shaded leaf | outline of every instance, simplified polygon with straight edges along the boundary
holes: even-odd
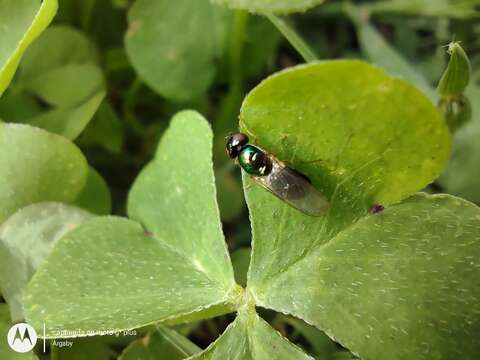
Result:
[[[211,4],[209,0],[179,0],[175,1],[163,0],[154,1],[144,0],[137,0],[129,11],[129,29],[125,38],[127,53],[133,66],[143,80],[158,93],[170,99],[178,101],[185,101],[196,97],[205,92],[213,80],[215,73],[215,58],[222,54],[224,37],[226,30],[228,18],[228,13],[225,9]]]
[[[88,124],[92,118],[105,97],[105,92],[102,91],[95,94],[84,103],[77,107],[69,108],[60,108],[46,112],[33,118],[29,122],[30,125],[42,128],[50,132],[59,134],[69,139],[73,140],[77,138]]]
[[[22,208],[6,220],[0,227],[0,286],[2,293],[10,308],[11,317],[13,322],[23,321],[24,317],[23,312],[22,293],[28,282],[38,267],[48,255],[57,241],[65,234],[93,216],[78,208],[59,203],[38,203]]]
[[[120,360],[154,359],[159,359],[180,360],[200,352],[203,351],[188,339],[174,330],[158,324],[156,331],[149,334],[144,338],[131,343],[123,352],[119,359]]]
[[[57,10],[57,0],[31,1],[33,0],[2,0],[0,3],[0,24],[2,24],[0,31],[0,96],[1,96],[13,77],[22,56],[25,51],[32,41],[46,28],[53,18]]]
[[[304,11],[323,2],[323,0],[277,0],[273,1],[269,0],[211,0],[215,3],[226,5],[232,8],[247,10],[251,12],[266,13],[279,13],[283,14],[295,12]]]
[[[344,351],[339,351],[337,344],[330,339],[325,333],[315,327],[295,318],[281,314],[276,317],[277,321],[282,321],[293,327],[295,331],[302,335],[308,342],[311,345],[313,354],[318,355],[318,359],[333,359],[337,360],[337,356]]]
[[[389,1],[382,1],[369,4],[367,6],[370,11],[376,13],[395,13],[419,16],[443,16],[457,18],[474,18],[479,16],[478,9],[475,9],[479,2],[476,0],[397,0],[391,0]]]
[[[250,262],[251,252],[251,248],[240,248],[232,253],[231,258],[235,276],[236,282],[241,286],[245,287],[247,283],[247,274]]]
[[[72,143],[62,137],[27,125],[9,124],[1,123],[0,128],[0,171],[1,175],[0,180],[0,223],[17,210],[29,204],[45,201],[71,202],[76,198],[85,185],[87,178],[88,169],[86,161],[79,149]]]
[[[218,195],[218,200],[221,216],[223,221],[233,221],[245,208],[245,204],[242,192],[240,181],[235,178],[229,171],[225,171],[219,170],[216,175],[216,180]]]
[[[90,167],[86,184],[77,198],[74,203],[78,206],[99,215],[107,215],[111,213],[112,207],[112,201],[110,191],[107,184],[100,174],[92,167]]]
[[[249,313],[240,313],[233,323],[229,325],[225,332],[201,354],[192,357],[189,359],[240,359],[244,360],[255,359],[265,360],[270,359],[286,360],[307,359],[314,359],[307,355],[299,348],[294,345],[284,338],[267,323],[254,312]]]
[[[65,26],[57,26],[48,29],[27,51],[20,65],[19,75],[12,85],[16,94],[25,94],[24,97],[35,97],[43,101],[42,106],[48,105],[43,112],[34,114],[30,117],[21,119],[21,121],[62,135],[72,140],[76,138],[84,129],[90,121],[100,105],[105,95],[105,86],[102,71],[96,63],[97,57],[94,47],[86,37],[72,28]],[[11,122],[16,119],[6,119]]]
[[[41,113],[41,107],[38,103],[33,96],[25,93],[18,93],[6,92],[2,97],[0,101],[0,116],[7,119],[11,122],[20,123],[25,123],[29,119]]]
[[[125,138],[125,129],[112,106],[107,100],[104,100],[100,106],[97,112],[87,128],[85,130],[83,136],[79,139],[82,144],[91,146],[97,144],[103,147],[109,151],[116,154],[121,152]]]

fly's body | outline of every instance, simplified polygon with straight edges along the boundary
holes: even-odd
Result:
[[[306,176],[287,166],[273,155],[256,146],[249,144],[249,139],[245,134],[237,133],[230,136],[227,142],[226,149],[230,158],[237,159],[240,166],[247,173],[258,183],[275,195],[290,205],[308,215],[315,216],[320,216],[324,214],[328,208],[328,202],[324,195],[315,188]]]

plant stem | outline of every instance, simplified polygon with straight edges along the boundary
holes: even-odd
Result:
[[[134,110],[137,96],[139,91],[143,85],[141,81],[138,76],[137,76],[132,83],[126,94],[123,107],[123,111],[125,120],[127,124],[136,134],[141,136],[145,134],[145,128],[141,122],[136,118]]]
[[[221,106],[217,114],[214,126],[214,132],[217,137],[215,143],[215,152],[218,154],[223,154],[224,142],[224,137],[236,127],[236,120],[239,108],[240,107],[244,91],[244,72],[242,59],[246,35],[246,29],[249,15],[247,11],[237,10],[234,15],[232,32],[228,49],[229,67],[229,92],[224,98]]]
[[[283,19],[272,14],[266,14],[266,16],[273,24],[283,35],[289,42],[298,52],[302,56],[306,62],[311,62],[319,59],[318,58],[312,49],[308,45],[292,27]]]
[[[85,0],[84,3],[84,9],[81,20],[81,27],[84,32],[88,31],[93,10],[96,0]]]

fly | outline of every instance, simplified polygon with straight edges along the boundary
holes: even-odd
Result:
[[[306,176],[295,170],[287,166],[281,161],[271,154],[256,146],[249,144],[249,140],[248,136],[242,133],[234,133],[227,139],[226,150],[230,158],[237,159],[239,164],[243,170],[251,176],[253,180],[290,205],[308,215],[313,216],[320,216],[324,214],[328,208],[329,204],[325,196],[314,187]]]

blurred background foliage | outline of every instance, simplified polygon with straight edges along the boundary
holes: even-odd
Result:
[[[63,135],[77,142],[92,167],[90,181],[102,191],[103,177],[112,193],[113,214],[125,215],[126,195],[139,171],[152,157],[157,143],[173,114],[185,108],[195,109],[211,121],[215,136],[214,156],[219,200],[224,229],[239,283],[245,282],[250,252],[250,229],[239,173],[224,154],[224,137],[236,129],[240,105],[245,94],[263,79],[274,72],[312,59],[364,58],[413,83],[435,102],[440,101],[435,89],[449,59],[445,46],[453,40],[459,41],[469,56],[472,67],[470,84],[465,93],[470,103],[471,119],[455,128],[453,155],[448,168],[441,178],[426,190],[430,192],[445,192],[460,196],[480,205],[480,46],[480,0],[438,0],[328,1],[307,11],[283,17],[263,16],[212,4],[207,0],[60,0],[58,12],[52,25],[27,51],[12,83],[0,100],[0,118],[12,122],[29,123]],[[319,359],[346,359],[354,357],[319,331],[299,320],[263,311],[263,315],[281,333]],[[215,340],[234,317],[229,315],[176,329],[202,348]],[[128,344],[125,339],[79,339],[78,353],[83,356],[94,349],[95,358],[106,358],[120,354]],[[164,338],[172,338],[167,329],[159,329],[163,337],[138,340],[128,346],[129,356],[152,356],[165,346]],[[98,213],[109,213],[110,203],[99,203],[94,210]],[[57,358],[75,358],[76,354],[57,349]],[[172,351],[170,358],[181,358],[182,352]],[[134,339],[147,332],[140,331]]]

